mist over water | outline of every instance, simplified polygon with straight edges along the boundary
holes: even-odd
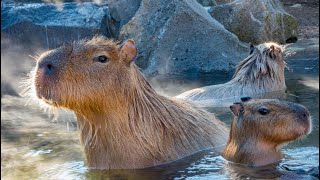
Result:
[[[319,158],[319,60],[319,51],[314,49],[320,41],[312,40],[295,44],[289,50],[295,53],[286,59],[289,69],[285,71],[287,88],[286,99],[295,102],[300,103],[307,107],[311,113],[313,124],[313,131],[307,138],[291,143],[283,149],[285,157],[277,169],[255,170],[230,165],[220,156],[211,152],[201,153],[189,158],[184,159],[171,165],[140,170],[117,170],[107,171],[91,170],[86,167],[84,161],[84,155],[80,144],[74,116],[71,112],[60,110],[58,116],[50,116],[42,110],[36,102],[25,106],[28,99],[17,95],[22,91],[21,84],[22,78],[33,69],[36,63],[29,55],[36,56],[47,49],[27,44],[28,48],[24,45],[20,45],[5,38],[1,38],[1,84],[5,89],[1,91],[1,175],[5,179],[97,179],[101,178],[150,179],[155,176],[161,179],[196,179],[200,178],[207,179],[226,179],[244,177],[259,177],[267,171],[270,176],[278,177],[285,172],[295,172],[299,170],[308,171],[318,166]],[[209,74],[187,74],[183,76],[164,76],[146,77],[159,94],[170,97],[191,89],[208,85],[224,83],[231,79],[233,72],[218,72]],[[207,108],[208,110],[215,113],[217,117],[229,125],[231,121],[231,113],[227,107],[220,110]]]

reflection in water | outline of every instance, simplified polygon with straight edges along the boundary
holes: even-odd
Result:
[[[229,162],[211,151],[205,151],[172,163],[152,168],[135,170],[90,170],[85,166],[82,148],[79,143],[78,135],[74,128],[67,130],[66,122],[74,121],[71,116],[61,116],[64,121],[52,122],[47,115],[39,110],[39,106],[24,106],[26,99],[10,96],[3,96],[1,101],[1,176],[5,179],[128,179],[203,179],[271,178],[286,177],[288,179],[299,178],[298,174],[307,174],[311,171],[318,168],[319,158],[319,65],[319,59],[314,56],[304,59],[296,53],[296,59],[287,59],[289,70],[285,71],[287,90],[285,99],[302,104],[309,109],[313,123],[313,131],[307,138],[294,142],[283,148],[284,159],[277,165],[273,165],[261,168],[250,168]],[[232,73],[224,74],[207,74],[193,77],[162,78],[152,79],[151,83],[160,93],[171,96],[196,87],[227,82],[231,78]],[[225,108],[213,108],[208,110],[215,113],[217,117],[229,125],[232,115],[229,109]]]
[[[45,179],[49,177],[54,177],[60,179],[90,179],[90,180],[111,178],[112,179],[137,179],[141,180],[158,179],[173,179],[177,180],[184,179],[243,179],[251,178],[258,179],[272,179],[280,177],[285,177],[289,175],[295,174],[295,177],[300,177],[298,172],[307,172],[318,165],[319,159],[319,149],[315,147],[301,147],[303,148],[289,149],[283,151],[286,157],[280,164],[274,164],[263,167],[256,168],[252,168],[238,164],[228,162],[222,157],[210,152],[204,155],[203,153],[190,158],[190,156],[182,161],[173,163],[168,165],[145,169],[131,170],[91,170],[87,169],[82,161],[69,162],[62,164],[58,164],[42,173],[41,179]]]

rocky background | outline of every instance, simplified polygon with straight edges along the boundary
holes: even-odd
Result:
[[[282,44],[291,43],[304,39],[319,37],[319,2],[315,0],[296,0],[292,1],[266,0],[157,0],[118,0],[74,1],[9,0],[1,1],[1,95],[6,94],[18,96],[19,88],[19,83],[21,76],[25,76],[35,64],[30,55],[35,56],[45,50],[57,47],[66,42],[86,38],[99,34],[122,41],[130,38],[136,41],[139,52],[136,62],[147,77],[154,77],[158,75],[175,75],[196,76],[203,73],[222,72],[227,73],[233,70],[237,63],[248,54],[248,43],[257,44],[268,41],[275,41]]]
[[[100,34],[123,41],[130,37],[135,40],[139,49],[139,56],[136,62],[156,90],[163,95],[173,96],[190,89],[209,84],[199,82],[213,79],[215,83],[224,83],[232,77],[235,65],[249,53],[248,42],[255,44],[265,41],[276,41],[283,44],[290,43],[285,54],[289,54],[291,59],[288,63],[290,70],[286,71],[287,75],[293,70],[286,82],[289,88],[288,95],[292,94],[290,101],[299,102],[307,106],[314,115],[314,132],[299,145],[310,144],[318,144],[319,136],[318,112],[319,106],[319,76],[319,59],[319,0],[185,0],[34,0],[2,0],[1,5],[1,176],[5,179],[45,179],[57,177],[62,174],[73,174],[78,171],[83,173],[83,153],[76,130],[77,126],[73,114],[62,110],[53,114],[42,111],[36,101],[26,105],[28,98],[21,98],[19,94],[22,90],[21,81],[36,64],[31,56],[36,56],[46,50],[57,47],[66,42],[87,38]],[[308,151],[296,155],[302,159],[307,156],[311,162],[316,161],[316,153]],[[84,174],[84,179],[92,176],[101,178],[100,174],[95,174]],[[307,172],[313,176],[319,176],[318,165],[314,172]],[[232,119],[216,112],[216,115],[230,123],[227,119]],[[296,159],[289,157],[293,162],[293,168],[298,167]],[[306,86],[316,90],[305,90]],[[178,76],[185,76],[180,79],[172,78]],[[72,163],[79,160],[81,165]]]

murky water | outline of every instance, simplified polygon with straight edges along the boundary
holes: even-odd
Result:
[[[280,177],[284,179],[302,179],[304,174],[315,174],[318,169],[319,157],[319,61],[318,40],[305,41],[292,45],[289,49],[296,53],[286,59],[290,70],[286,70],[286,82],[288,89],[286,95],[287,100],[300,103],[307,107],[311,113],[313,124],[313,131],[307,138],[291,143],[283,148],[284,159],[278,164],[260,168],[250,168],[228,162],[220,156],[208,150],[170,164],[157,167],[139,170],[112,170],[108,171],[96,170],[90,170],[85,166],[83,154],[74,123],[74,117],[68,113],[63,114],[58,120],[52,122],[48,115],[40,110],[38,106],[24,106],[26,99],[9,96],[4,96],[1,101],[1,177],[5,179],[126,179],[232,179],[276,179]],[[226,82],[231,78],[232,74],[228,73],[191,75],[187,78],[178,76],[174,79],[152,79],[151,82],[160,93],[171,96],[195,87]],[[231,113],[226,109],[215,113],[218,117],[229,125],[231,121]]]

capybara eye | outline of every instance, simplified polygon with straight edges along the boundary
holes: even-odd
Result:
[[[259,112],[261,115],[265,115],[269,113],[270,111],[268,109],[264,108],[260,108],[259,111]]]
[[[103,55],[104,56],[99,56],[98,58],[99,62],[104,63],[108,61],[108,58],[107,57]]]

